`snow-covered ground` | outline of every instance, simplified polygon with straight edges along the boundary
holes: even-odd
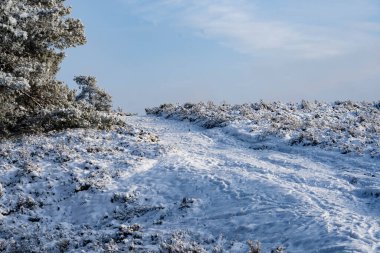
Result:
[[[105,132],[90,130],[73,130],[0,143],[0,179],[1,185],[0,212],[0,251],[13,252],[93,252],[249,252],[248,240],[260,241],[264,252],[269,252],[279,246],[286,248],[284,252],[380,252],[380,187],[379,158],[324,150],[317,147],[288,146],[280,139],[270,139],[271,147],[264,143],[246,141],[239,135],[232,135],[224,128],[205,129],[191,123],[146,116],[127,117],[130,129]]]

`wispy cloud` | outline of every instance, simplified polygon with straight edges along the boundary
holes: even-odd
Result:
[[[244,53],[255,54],[259,52],[268,52],[278,54],[286,54],[300,58],[326,58],[346,54],[363,46],[363,42],[379,42],[378,34],[379,24],[375,22],[368,22],[357,18],[363,19],[373,14],[374,9],[380,10],[371,0],[345,0],[319,1],[318,10],[314,11],[312,6],[303,4],[299,5],[299,1],[289,0],[289,4],[285,10],[278,8],[276,13],[276,0],[273,5],[262,6],[263,1],[247,0],[163,0],[159,1],[141,0],[121,0],[136,10],[140,14],[151,21],[156,23],[165,22],[190,28],[202,36],[215,40],[224,45]],[[291,16],[298,14],[307,15],[324,18],[335,24],[327,25],[322,22],[307,22],[303,23]],[[328,13],[337,14],[338,19],[344,17],[345,23],[333,22],[334,16]],[[268,10],[271,6],[274,10]]]

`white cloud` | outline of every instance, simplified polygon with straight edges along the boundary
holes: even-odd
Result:
[[[332,1],[321,0],[316,14],[312,6],[302,5],[298,8],[297,1],[290,0],[289,4],[299,13],[303,10],[304,16],[308,14],[323,17],[332,22],[334,11],[341,20],[344,15],[346,24],[334,26],[296,23],[292,18],[277,17],[276,10],[268,10],[269,6],[263,7],[259,5],[262,1],[236,0],[168,0],[155,1],[143,0],[121,0],[138,11],[146,18],[155,23],[166,22],[187,27],[193,29],[203,36],[217,41],[240,52],[254,54],[258,52],[267,51],[271,53],[286,54],[300,58],[326,58],[345,54],[363,47],[364,38],[370,42],[378,41],[378,37],[369,33],[368,29],[378,28],[378,23],[363,22],[350,24],[350,14],[355,18],[372,15],[373,9],[370,0],[350,0],[344,1],[338,0]],[[277,4],[273,4],[274,9]],[[291,9],[288,5],[286,9]],[[266,12],[266,16],[261,14]]]

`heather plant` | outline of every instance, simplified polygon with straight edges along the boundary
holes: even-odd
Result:
[[[247,243],[249,247],[249,253],[261,253],[261,246],[259,242],[254,242],[250,240],[248,240]]]
[[[165,104],[159,107],[146,109],[147,114],[179,120],[187,120],[206,128],[227,127],[227,131],[240,138],[255,143],[265,141],[275,137],[285,141],[288,145],[318,146],[324,149],[335,150],[345,153],[367,154],[373,157],[380,157],[380,109],[379,102],[372,103],[368,102],[339,101],[332,103],[323,103],[316,101],[301,101],[301,103],[282,103],[278,102],[266,103],[262,101],[256,103],[239,105],[230,105],[226,104],[218,105],[211,103],[199,103],[195,104],[187,103],[181,106],[179,105]]]

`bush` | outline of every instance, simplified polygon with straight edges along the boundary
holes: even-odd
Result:
[[[203,103],[193,104],[187,103],[182,106],[178,105],[166,104],[159,107],[146,109],[147,114],[179,120],[187,120],[206,128],[225,127],[225,132],[254,144],[268,140],[269,141],[274,137],[282,142],[290,145],[317,146],[329,150],[335,150],[343,153],[364,154],[373,157],[380,157],[380,103],[344,101],[339,101],[332,103],[323,103],[315,101],[303,101],[299,103],[266,103],[262,102],[239,105],[230,105],[226,104],[218,105],[211,103]]]

